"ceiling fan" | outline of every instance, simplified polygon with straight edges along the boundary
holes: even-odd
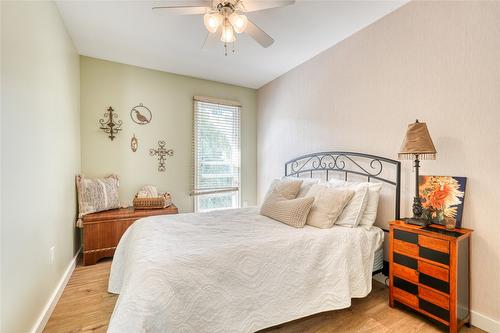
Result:
[[[246,33],[262,46],[266,48],[274,43],[274,39],[251,21],[247,17],[244,13],[264,10],[278,7],[282,7],[294,4],[296,0],[194,0],[174,1],[169,0],[162,2],[162,6],[157,6],[152,8],[154,12],[160,13],[182,15],[191,15],[204,14],[203,18],[205,26],[209,31],[202,48],[212,48],[219,39],[224,43],[225,53],[227,56],[227,44],[235,42],[236,38],[236,34]]]

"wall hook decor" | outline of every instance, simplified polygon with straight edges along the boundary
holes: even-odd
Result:
[[[140,104],[136,106],[131,109],[130,114],[131,119],[136,123],[140,125],[145,125],[150,123],[152,118],[152,113],[149,108],[148,108],[141,103],[138,103]]]
[[[172,149],[168,149],[168,151],[165,147],[166,144],[165,141],[158,141],[158,148],[156,149],[150,149],[150,155],[153,156],[157,155],[158,157],[159,164],[158,169],[159,172],[164,172],[166,169],[165,163],[166,159],[166,156],[173,156],[174,152]]]
[[[131,144],[130,142],[131,150],[134,152],[136,152],[138,148],[138,141],[136,137],[135,138],[135,134],[133,134],[133,137],[131,139]]]
[[[108,136],[112,141],[116,136],[116,135],[121,129],[122,122],[123,121],[119,120],[115,122],[115,118],[118,118],[118,116],[114,111],[112,107],[110,106],[107,111],[104,115],[104,117],[108,118],[107,120],[103,119],[100,119],[99,122],[101,126],[100,127],[106,134],[110,134]]]

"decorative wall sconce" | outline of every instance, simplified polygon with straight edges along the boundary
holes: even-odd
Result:
[[[121,129],[122,122],[123,121],[119,120],[115,122],[114,118],[118,118],[118,116],[114,111],[112,107],[110,106],[104,116],[108,118],[107,120],[101,119],[100,118],[99,122],[101,126],[100,129],[102,129],[106,134],[110,134],[108,136],[112,141],[116,136],[116,135]]]
[[[159,172],[164,172],[166,169],[165,163],[166,159],[166,156],[173,156],[174,152],[172,149],[168,149],[168,151],[165,147],[166,143],[165,142],[160,140],[158,143],[159,147],[156,149],[150,149],[150,155],[153,156],[157,155],[158,157],[159,164],[158,169]]]

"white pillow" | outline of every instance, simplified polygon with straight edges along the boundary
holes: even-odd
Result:
[[[370,230],[375,222],[377,214],[380,192],[382,188],[383,183],[359,182],[348,182],[335,179],[330,179],[329,184],[333,187],[338,185],[336,184],[342,184],[345,186],[365,184],[368,186],[368,195],[366,207],[360,220],[358,226],[362,226]]]
[[[331,228],[335,223],[345,206],[347,204],[354,194],[353,190],[345,188],[333,188],[320,184],[314,184],[307,194],[306,198],[314,197],[314,201],[308,216],[306,224],[320,228]]]
[[[357,227],[362,219],[364,212],[368,203],[368,194],[369,188],[368,184],[364,183],[354,184],[345,184],[345,182],[332,182],[328,184],[334,188],[347,188],[353,190],[354,194],[352,198],[348,203],[342,212],[335,224],[338,225],[348,227]]]
[[[294,180],[302,180],[302,184],[300,188],[299,192],[296,197],[296,198],[300,198],[305,197],[312,186],[321,182],[321,179],[317,178],[304,178],[289,176],[285,176],[281,179]]]

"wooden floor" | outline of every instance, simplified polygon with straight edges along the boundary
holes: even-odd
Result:
[[[267,329],[261,332],[272,333],[287,333],[298,332],[303,333],[346,332],[403,332],[407,333],[416,332],[422,333],[429,332],[446,332],[442,328],[434,325],[422,317],[413,313],[398,309],[393,309],[388,306],[388,288],[374,280],[373,289],[369,296],[363,299],[354,299],[351,307],[347,309],[322,313]],[[92,266],[77,266],[44,331],[46,333],[106,332],[108,324],[117,296],[107,293],[107,286],[111,261],[107,260]],[[468,328],[464,327],[459,332],[464,333],[472,333],[485,332],[477,328]]]

